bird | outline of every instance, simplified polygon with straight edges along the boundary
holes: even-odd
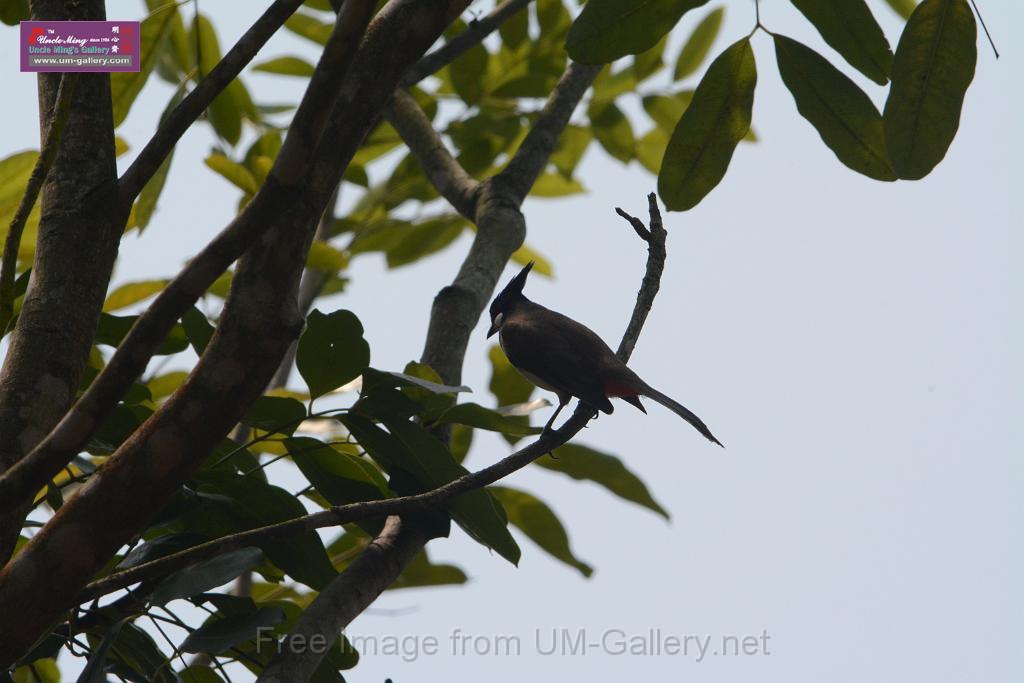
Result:
[[[535,263],[531,260],[504,288],[490,304],[489,313],[491,322],[486,338],[499,334],[499,344],[512,366],[534,385],[555,393],[560,402],[541,433],[548,433],[561,410],[574,396],[597,413],[611,414],[614,409],[610,398],[620,398],[646,413],[640,397],[650,398],[680,416],[711,442],[723,446],[701,419],[681,404],[649,385],[624,363],[597,334],[579,322],[530,300],[523,293],[527,278]]]

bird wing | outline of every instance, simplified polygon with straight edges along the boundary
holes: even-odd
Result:
[[[575,321],[537,305],[528,315],[511,315],[501,328],[502,347],[512,364],[536,384],[539,379],[556,393],[574,396],[607,413],[612,413],[613,407],[605,393],[600,374],[602,352],[611,353],[597,335]]]

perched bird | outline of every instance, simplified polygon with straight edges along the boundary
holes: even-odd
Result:
[[[532,260],[511,280],[490,305],[491,326],[487,334],[488,338],[498,332],[500,345],[512,365],[536,386],[553,392],[558,396],[559,405],[543,429],[548,432],[559,413],[572,397],[576,397],[595,410],[610,414],[615,410],[609,398],[621,398],[646,413],[640,397],[645,396],[668,408],[687,421],[711,442],[722,445],[703,422],[692,412],[674,400],[653,388],[622,362],[598,335],[580,323],[527,299],[522,293],[528,275],[533,265]]]

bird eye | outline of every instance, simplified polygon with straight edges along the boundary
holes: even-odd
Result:
[[[495,326],[499,326],[502,324],[503,320],[503,313],[499,313],[494,317],[493,322]]]

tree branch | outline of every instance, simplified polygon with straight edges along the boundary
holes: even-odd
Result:
[[[399,134],[419,162],[427,178],[443,197],[461,214],[471,220],[475,220],[478,184],[451,154],[418,103],[408,92],[398,89],[385,114],[387,119]]]
[[[0,640],[0,665],[6,665],[32,643],[63,610],[69,608],[90,577],[161,508],[266,386],[275,368],[303,324],[294,302],[298,283],[315,227],[327,200],[352,157],[392,95],[402,74],[439,36],[450,16],[463,8],[468,0],[451,0],[439,9],[437,0],[392,0],[373,20],[337,89],[337,96],[314,150],[282,149],[266,183],[294,183],[292,201],[274,206],[259,218],[268,227],[240,263],[217,331],[195,369],[179,390],[133,434],[0,573],[0,629],[10,637]],[[374,0],[346,0],[331,37],[345,36],[355,23],[344,18],[352,5],[375,8]],[[323,122],[322,110],[311,120]]]
[[[567,421],[558,429],[542,435],[534,442],[491,465],[475,472],[471,472],[444,485],[420,494],[334,506],[321,512],[219,538],[110,575],[89,584],[75,601],[80,604],[140,582],[158,579],[202,560],[247,546],[258,546],[321,528],[337,526],[373,517],[398,516],[440,506],[458,495],[495,483],[569,441],[587,424],[594,412],[581,404]],[[628,361],[658,291],[666,257],[665,246],[666,233],[662,228],[654,193],[650,197],[652,231],[648,243],[648,255],[646,269],[628,327],[621,340],[617,354],[624,363]]]
[[[304,0],[275,0],[207,75],[196,86],[169,115],[119,180],[119,202],[122,210],[126,216],[132,203],[144,186],[156,172],[181,137],[217,97],[254,57],[263,46],[295,11]]]
[[[18,253],[24,228],[59,149],[64,127],[69,114],[72,96],[78,79],[78,73],[62,73],[57,91],[53,117],[50,121],[40,152],[30,176],[23,196],[9,226],[3,251],[2,264],[0,268],[0,337],[6,332],[13,313],[14,293],[14,284],[17,267]]]
[[[528,193],[536,179],[545,168],[559,138],[581,98],[604,65],[583,65],[572,62],[557,85],[552,97],[548,99],[538,121],[524,140],[507,166],[496,176],[507,184],[521,202]]]
[[[304,646],[292,646],[292,642],[306,644],[313,635],[325,633],[337,633],[335,625],[339,623],[348,624],[380,595],[396,579],[422,548],[426,540],[420,532],[406,525],[397,517],[388,517],[382,531],[338,578],[330,583],[305,610],[285,640],[280,652],[260,674],[257,681],[261,683],[279,683],[310,680],[320,661],[320,657],[310,656],[310,650]]]
[[[467,29],[457,35],[436,50],[423,57],[402,80],[401,88],[406,88],[435,73],[455,60],[500,27],[503,23],[530,4],[531,0],[506,0],[485,17],[471,22]]]
[[[79,452],[131,384],[144,370],[149,360],[174,324],[226,269],[272,225],[270,218],[301,204],[311,188],[303,181],[310,164],[310,157],[323,128],[323,109],[332,101],[354,56],[372,9],[372,3],[367,0],[346,2],[317,67],[266,182],[238,216],[192,260],[183,269],[138,319],[104,368],[67,414],[31,452],[0,477],[0,513],[13,509],[32,496]],[[307,201],[326,201],[317,197]]]
[[[73,402],[87,361],[124,226],[110,208],[116,205],[116,167],[109,73],[79,74],[57,155],[42,187],[38,229],[30,281],[0,369],[0,472],[14,465],[47,434]],[[96,20],[104,18],[104,0],[81,0],[72,4],[59,0],[35,0],[32,4],[32,17],[49,20]],[[6,514],[0,513],[0,565],[9,559],[31,501],[31,493],[5,507]],[[62,76],[58,72],[37,75],[41,148],[55,110]]]

